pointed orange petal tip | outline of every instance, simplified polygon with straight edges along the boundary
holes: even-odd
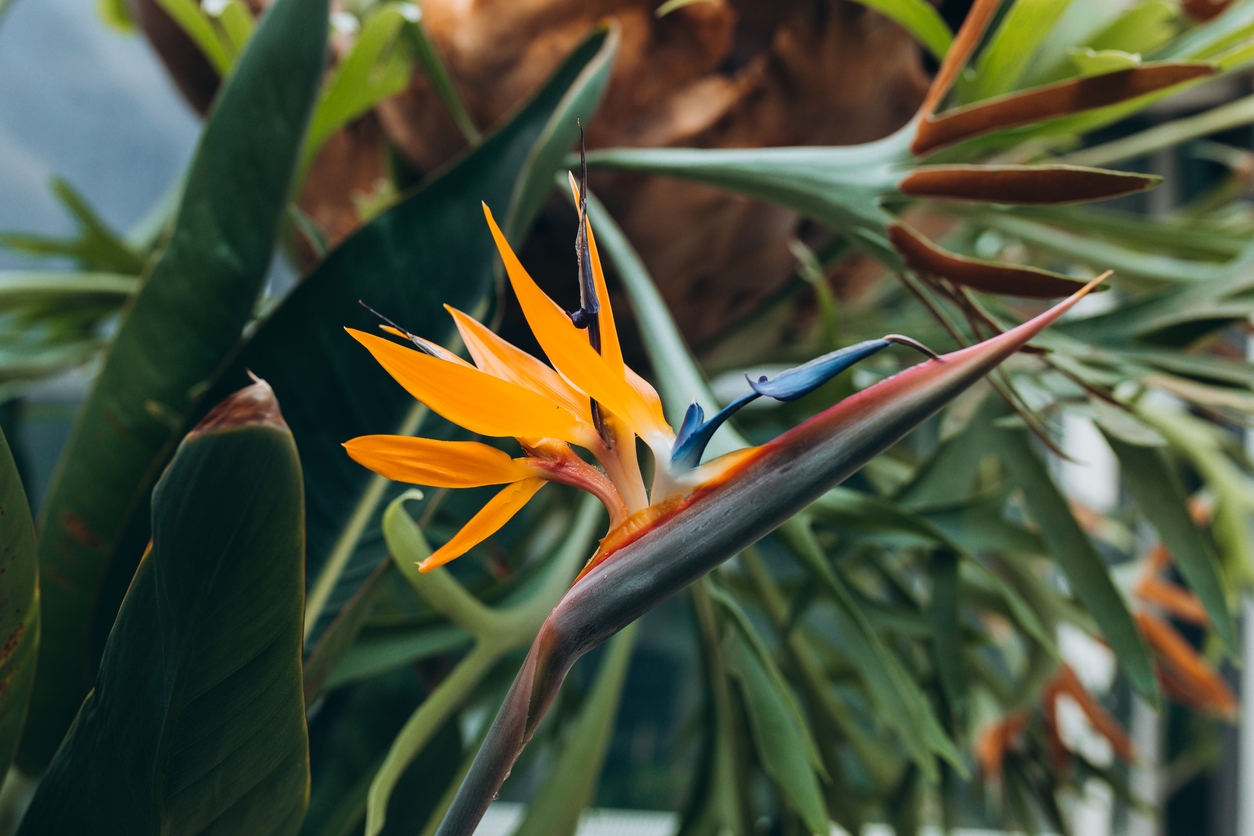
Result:
[[[546,483],[546,479],[537,477],[525,479],[507,486],[495,496],[450,540],[417,565],[421,572],[428,572],[461,556],[503,527]]]

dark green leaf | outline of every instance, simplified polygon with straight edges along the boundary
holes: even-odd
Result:
[[[81,412],[46,501],[41,522],[40,560],[44,570],[44,634],[31,716],[19,756],[27,769],[40,770],[47,764],[86,692],[94,667],[86,649],[88,626],[103,575],[133,510],[143,499],[179,438],[180,428],[208,381],[228,357],[249,318],[272,255],[308,115],[323,68],[328,13],[326,0],[279,0],[268,11],[216,103],[194,158],[171,242],[153,268],[122,323],[96,383]]]
[[[1187,497],[1176,475],[1155,449],[1126,443],[1107,433],[1106,438],[1119,460],[1127,487],[1144,516],[1155,528],[1172,555],[1174,564],[1206,609],[1212,624],[1230,652],[1235,653],[1237,648],[1236,627],[1226,603],[1225,586],[1219,561],[1210,544],[1192,520],[1187,507]]]
[[[962,643],[959,635],[960,617],[958,602],[958,582],[959,554],[946,549],[940,549],[933,553],[930,570],[931,578],[931,596],[928,603],[927,614],[932,630],[932,648],[940,682],[955,719],[961,716],[965,707],[965,690],[962,666]]]
[[[233,396],[186,438],[153,493],[153,540],[120,610],[91,693],[43,779],[19,829],[22,836],[46,834],[294,834],[300,827],[308,797],[309,766],[300,660],[303,595],[303,502],[300,467],[295,447],[268,386],[261,381]]]
[[[17,747],[27,713],[35,671],[35,658],[39,641],[40,623],[35,534],[27,499],[14,459],[5,436],[0,432],[0,598],[5,604],[0,610],[0,637],[4,638],[0,651],[0,774],[6,773]]]

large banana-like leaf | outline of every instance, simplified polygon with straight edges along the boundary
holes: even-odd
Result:
[[[34,676],[40,624],[35,533],[27,500],[12,453],[4,436],[0,432],[0,643],[0,770],[6,771],[15,753],[26,717]]]
[[[308,800],[309,766],[300,659],[304,561],[303,498],[300,466],[295,446],[269,386],[259,381],[223,402],[185,439],[153,493],[153,541],[135,576],[107,644],[95,685],[38,789],[19,831],[24,836],[43,834],[294,834],[299,829]]]
[[[264,18],[215,105],[192,164],[171,242],[152,270],[124,318],[95,385],[80,414],[43,512],[39,557],[44,570],[44,633],[32,711],[19,758],[26,769],[39,770],[46,766],[86,692],[95,668],[86,647],[92,608],[112,604],[97,602],[99,586],[132,511],[144,498],[177,441],[186,416],[235,345],[251,314],[273,253],[305,127],[324,63],[328,9],[326,0],[278,0]]]

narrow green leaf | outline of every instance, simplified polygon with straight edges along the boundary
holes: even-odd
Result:
[[[1073,0],[1016,0],[983,50],[978,63],[975,78],[965,99],[971,101],[991,98],[1014,90],[1020,78],[1037,48]]]
[[[828,778],[820,753],[811,733],[805,714],[766,645],[737,601],[715,583],[709,583],[708,588],[711,598],[723,607],[742,636],[758,657],[758,661],[791,715],[805,745],[806,755],[813,769],[824,779]]]
[[[427,74],[432,85],[470,146],[476,146],[483,139],[459,94],[446,66],[429,37],[425,26],[420,17],[404,30],[409,39],[419,63]]]
[[[210,17],[195,0],[154,0],[164,10],[196,45],[220,76],[226,76],[232,68],[233,57],[227,45],[219,36]]]
[[[1176,475],[1155,449],[1127,443],[1107,432],[1106,439],[1118,458],[1127,488],[1144,516],[1157,531],[1172,555],[1174,564],[1206,609],[1212,624],[1230,653],[1237,653],[1236,627],[1226,602],[1225,584],[1217,556],[1203,534],[1193,522],[1187,507],[1187,496]]]
[[[35,532],[25,492],[7,439],[0,432],[0,576],[0,597],[6,605],[0,610],[0,693],[0,775],[8,773],[26,719],[35,673],[35,660],[40,637],[40,609]]]
[[[1074,65],[1078,68],[1082,76],[1099,75],[1105,73],[1137,67],[1141,64],[1141,58],[1139,54],[1134,54],[1112,49],[1102,50],[1095,50],[1091,48],[1076,48],[1069,53],[1069,57]]]
[[[140,281],[137,276],[92,272],[66,272],[7,270],[0,272],[0,310],[11,310],[34,305],[54,305],[62,312],[71,309],[104,305],[109,310],[117,310],[139,289]]]
[[[398,574],[395,564],[389,561],[381,564],[370,576],[323,634],[305,662],[303,672],[305,702],[311,703],[327,685],[327,680],[357,639],[381,593],[390,579]]]
[[[806,754],[806,740],[786,702],[778,691],[774,682],[739,630],[732,630],[725,633],[723,647],[728,668],[739,680],[755,744],[764,768],[782,794],[789,800],[800,815],[810,833],[825,836],[830,832],[830,825],[819,782]]]
[[[567,739],[543,784],[528,805],[525,817],[512,836],[574,836],[582,814],[594,801],[597,787],[614,729],[614,723],[632,655],[639,621],[619,632],[609,643],[594,683],[577,717],[570,725]]]
[[[1125,601],[1115,586],[1105,563],[1072,515],[1066,501],[1049,475],[1044,464],[1033,451],[1024,431],[989,429],[991,439],[1014,484],[1022,489],[1029,514],[1037,524],[1053,558],[1064,571],[1076,596],[1097,622],[1136,691],[1153,705],[1158,705],[1160,697],[1151,656],[1131,617]]]
[[[410,63],[397,47],[402,29],[407,23],[407,11],[417,9],[409,4],[389,3],[378,7],[366,20],[347,56],[336,65],[314,112],[302,150],[300,169],[302,178],[326,141],[334,133],[375,106],[378,102],[402,91],[409,83]]]
[[[941,549],[933,552],[930,567],[931,593],[927,608],[928,621],[932,629],[932,647],[941,685],[955,719],[963,716],[966,700],[965,678],[962,669],[962,645],[960,637],[960,615],[958,602],[959,555],[953,551]]]
[[[953,35],[935,7],[924,0],[856,0],[862,4],[879,12],[900,25],[919,41],[937,60],[943,59],[953,41]]]
[[[266,274],[281,223],[303,131],[323,67],[326,46],[327,0],[277,0],[263,18],[255,37],[219,95],[194,158],[172,240],[133,301],[77,421],[43,510],[39,548],[44,574],[44,635],[32,711],[20,756],[23,767],[37,772],[47,764],[87,690],[95,666],[85,646],[92,609],[117,605],[95,600],[99,585],[132,511],[140,505],[178,440],[183,421],[240,338]]]
[[[953,742],[945,733],[926,696],[904,668],[898,658],[885,644],[845,583],[832,569],[805,521],[796,517],[778,530],[798,560],[823,584],[836,606],[835,610],[843,646],[851,664],[859,673],[885,722],[896,731],[913,760],[932,781],[939,775],[933,755],[938,753],[960,769],[964,768]]]
[[[38,257],[64,256],[75,260],[83,271],[107,272],[127,275],[138,274],[144,268],[144,256],[136,248],[113,232],[95,212],[83,196],[76,191],[69,182],[60,178],[54,178],[51,185],[54,196],[72,217],[78,228],[74,237],[54,237],[15,233],[0,234],[0,246],[22,253]]]
[[[298,832],[308,799],[309,766],[300,659],[304,578],[304,509],[299,458],[269,386],[261,381],[233,396],[186,438],[153,493],[153,543],[135,576],[108,641],[94,687],[40,785],[19,829],[21,836],[69,834],[293,834]]]

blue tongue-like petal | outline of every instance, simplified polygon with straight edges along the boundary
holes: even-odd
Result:
[[[796,400],[812,392],[858,362],[895,343],[907,344],[931,354],[929,350],[909,339],[891,335],[885,339],[870,340],[837,350],[770,378],[763,376],[756,381],[749,380],[751,391],[738,398],[705,422],[702,407],[694,402],[687,410],[672,449],[671,466],[679,471],[696,467],[710,440],[719,427],[738,410],[762,395],[779,401],[788,402]]]
[[[893,344],[885,338],[863,342],[837,350],[812,360],[800,366],[782,372],[772,378],[761,377],[756,381],[749,379],[749,386],[757,393],[784,402],[794,401],[812,392],[858,362]]]

